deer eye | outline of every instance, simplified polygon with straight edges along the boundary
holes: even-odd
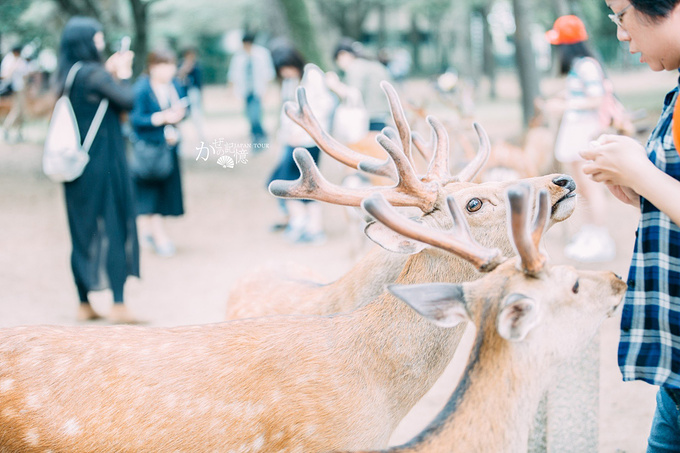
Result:
[[[579,290],[579,280],[577,280],[572,288],[572,292],[575,294],[577,294]]]
[[[467,203],[466,208],[468,212],[475,212],[481,209],[483,202],[478,198],[471,198]]]

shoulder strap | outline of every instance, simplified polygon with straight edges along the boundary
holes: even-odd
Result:
[[[82,68],[82,64],[79,60],[70,69],[65,82],[64,91],[63,95],[68,97],[77,72]]]
[[[91,146],[99,129],[109,104],[109,99],[104,97],[101,101],[86,135],[82,148],[84,152],[88,153]]]

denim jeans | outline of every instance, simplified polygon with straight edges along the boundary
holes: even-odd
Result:
[[[680,389],[661,387],[656,396],[657,406],[654,416],[650,435],[648,441],[648,446],[647,453],[675,453],[680,452]]]
[[[246,97],[246,114],[251,126],[251,134],[254,142],[265,140],[266,134],[262,126],[262,111],[260,98],[256,95],[252,93]]]

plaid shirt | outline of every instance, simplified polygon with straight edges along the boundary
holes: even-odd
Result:
[[[626,294],[621,323],[621,337],[619,347],[619,364],[624,380],[642,380],[655,385],[680,388],[680,228],[648,201],[641,197],[641,217],[637,232],[635,245],[628,277],[628,290]],[[677,87],[666,96],[662,114],[646,145],[649,159],[660,169],[680,181],[680,157],[674,145],[671,126],[673,109],[678,93]]]

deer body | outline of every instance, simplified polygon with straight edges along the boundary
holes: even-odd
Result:
[[[386,284],[394,282],[399,275],[408,259],[408,255],[393,253],[376,246],[371,249],[350,271],[332,283],[324,284],[319,283],[320,278],[309,277],[314,274],[313,270],[297,265],[270,265],[240,280],[230,292],[227,308],[227,320],[274,315],[325,315],[350,311],[375,299],[383,292]]]
[[[349,314],[324,317],[280,317],[244,320],[212,325],[170,328],[117,327],[95,328],[63,327],[23,327],[3,330],[0,334],[0,447],[29,451],[193,451],[199,444],[201,451],[319,451],[384,447],[397,424],[438,378],[454,354],[463,329],[444,329],[430,324],[393,296],[386,294],[377,301]],[[434,250],[411,257],[414,266],[428,268]],[[398,281],[405,283],[423,280],[424,276],[415,277],[406,272]],[[429,277],[444,280],[449,276],[440,274]]]

